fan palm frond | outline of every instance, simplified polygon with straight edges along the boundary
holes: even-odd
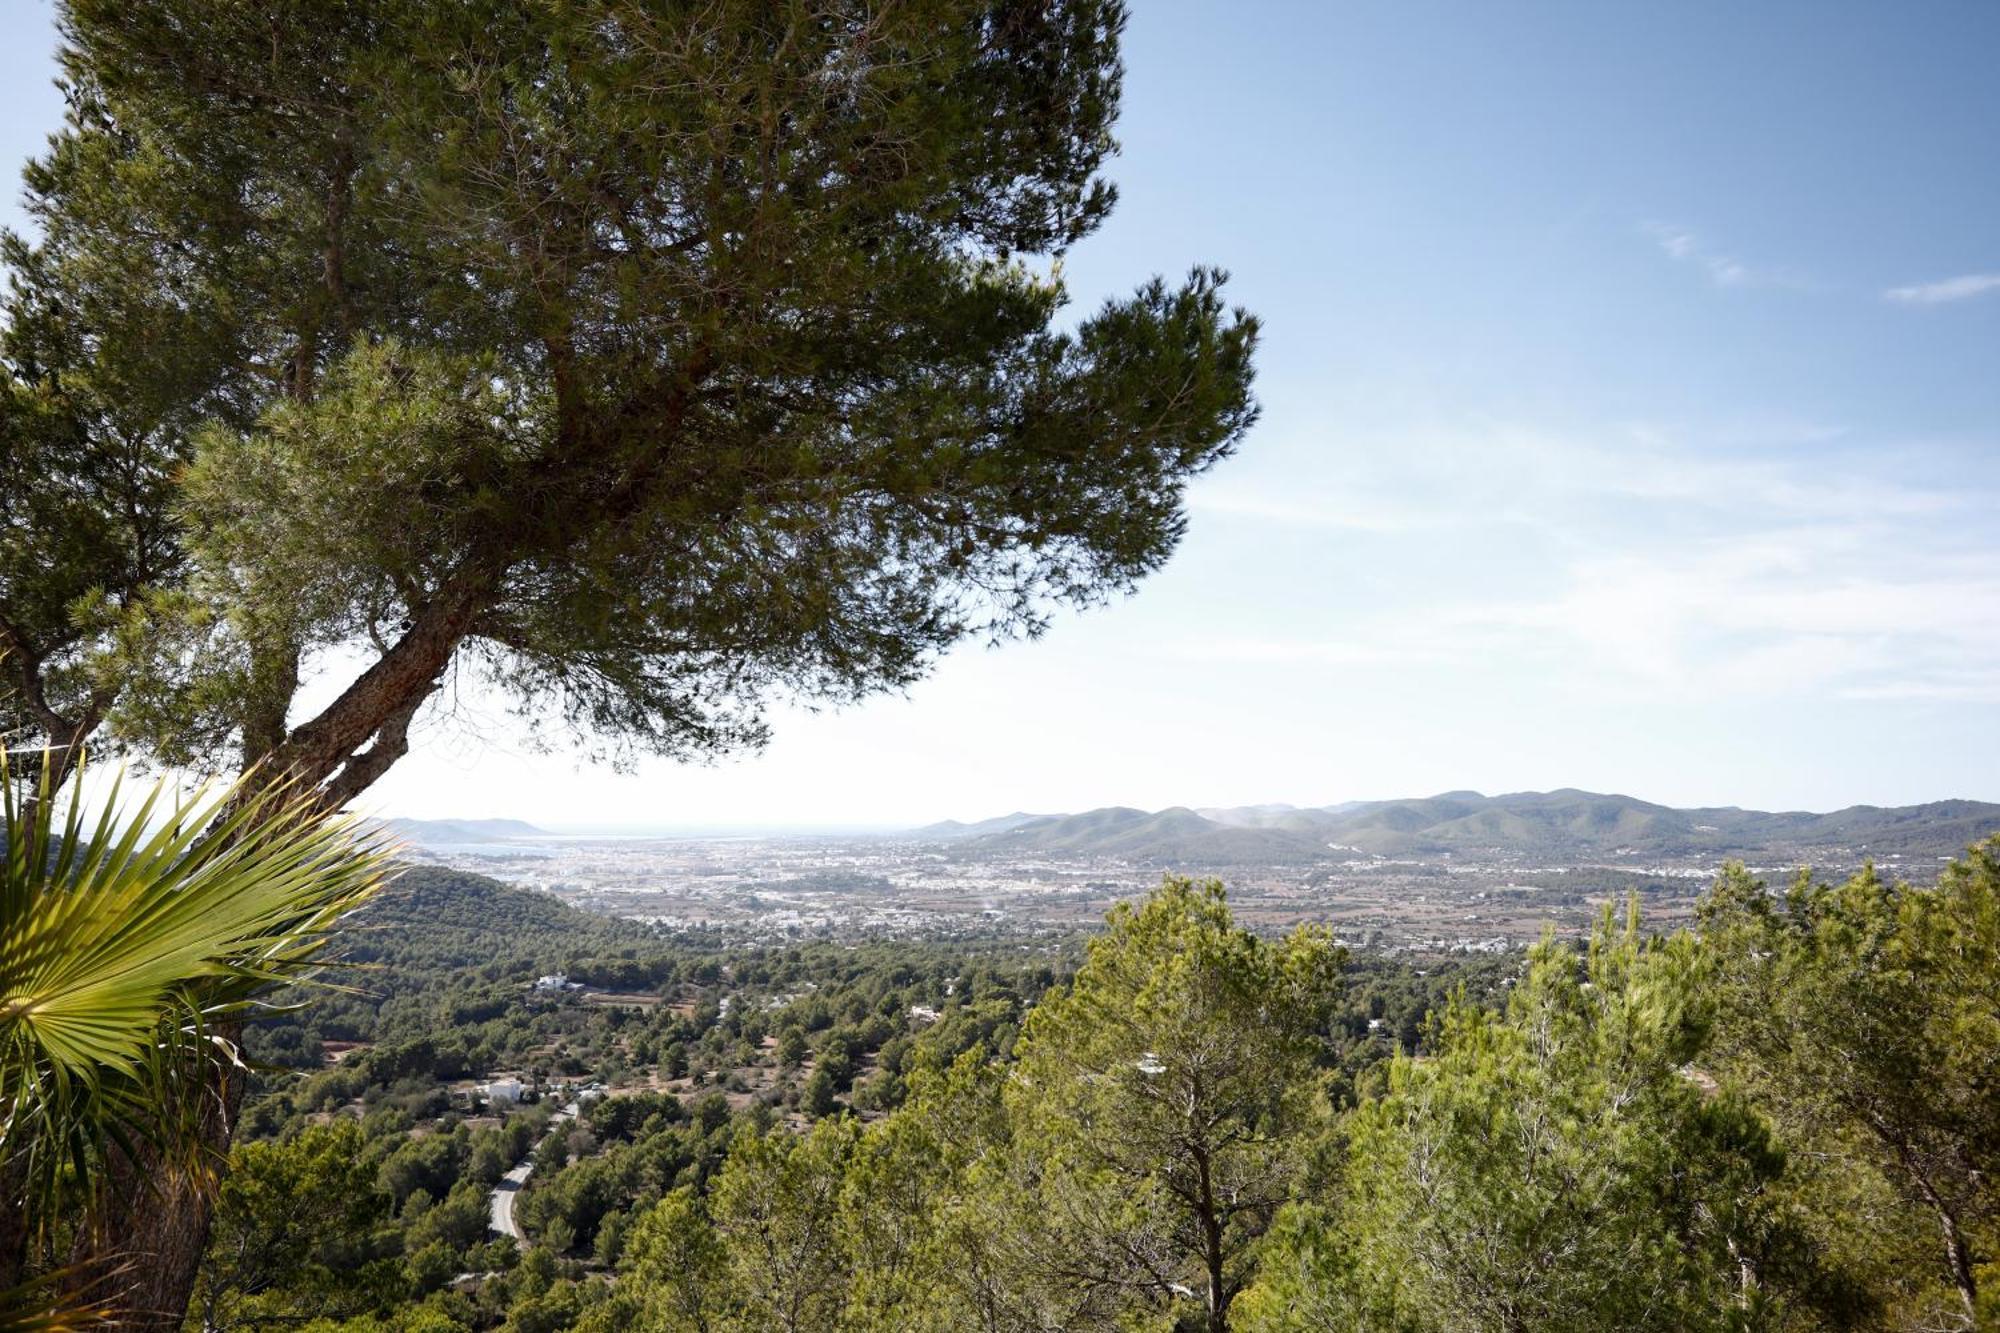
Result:
[[[89,1298],[90,1287],[99,1284],[84,1281],[82,1291],[76,1290],[79,1280],[87,1277],[73,1267],[50,1271],[0,1291],[0,1333],[80,1333],[114,1326],[109,1306]]]
[[[267,988],[305,975],[340,917],[361,904],[383,880],[385,860],[379,841],[361,833],[351,819],[322,817],[306,799],[238,784],[212,788],[181,804],[163,782],[129,803],[119,781],[89,818],[78,781],[61,797],[43,779],[37,800],[19,800],[0,752],[0,819],[4,819],[5,861],[0,867],[0,1178],[31,1235],[44,1236],[54,1218],[103,1201],[95,1179],[111,1150],[199,1179],[208,1169],[197,1121],[214,1062],[241,1063],[230,1033]]]

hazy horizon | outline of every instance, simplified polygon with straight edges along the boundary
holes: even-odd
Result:
[[[700,821],[688,823],[554,822],[538,819],[529,811],[459,812],[430,816],[386,815],[431,823],[516,821],[532,825],[538,833],[554,838],[718,838],[763,836],[890,835],[913,832],[948,822],[970,825],[988,820],[1026,815],[1038,818],[1064,817],[1109,808],[1141,809],[1149,813],[1178,808],[1202,812],[1265,809],[1318,810],[1350,805],[1426,799],[1468,792],[1486,798],[1539,794],[1570,790],[1589,795],[1649,801],[1643,794],[1627,792],[1594,792],[1564,786],[1543,791],[1520,790],[1479,792],[1466,788],[1309,802],[1287,801],[1244,802],[1227,805],[1193,805],[1180,801],[1158,808],[1113,801],[1100,806],[1064,809],[1043,808],[967,813],[923,821],[876,820],[819,822],[787,820]],[[1672,808],[1687,809],[1738,809],[1778,814],[1824,814],[1848,807],[1810,808],[1766,808],[1728,802],[1702,802]],[[1937,797],[1937,801],[1983,799],[1976,796]]]
[[[1230,296],[1264,318],[1258,391],[1265,413],[1239,454],[1193,485],[1183,548],[1132,597],[1091,613],[1061,615],[1041,641],[958,651],[910,693],[827,714],[777,709],[770,748],[705,769],[645,760],[626,773],[536,751],[468,674],[424,717],[412,752],[362,803],[370,812],[420,817],[527,812],[565,826],[908,826],[1029,809],[1249,805],[1287,794],[1299,805],[1473,787],[1486,792],[1581,787],[1672,805],[1824,810],[2000,795],[2000,376],[2000,242],[1991,225],[2000,185],[1980,169],[2000,119],[2000,89],[1982,59],[2000,37],[2000,11],[1969,4],[1928,8],[1924,24],[1870,7],[1275,6],[1256,15],[1218,6],[1155,2],[1132,14],[1116,213],[1064,263],[1077,311],[1197,260],[1231,270]],[[49,31],[5,51],[5,150],[18,163],[58,122]]]

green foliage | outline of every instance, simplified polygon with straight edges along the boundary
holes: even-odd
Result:
[[[803,1063],[808,1053],[807,1042],[803,1031],[798,1026],[787,1026],[780,1035],[777,1053],[780,1063],[787,1068],[795,1068]]]
[[[1251,1247],[1298,1185],[1308,1136],[1322,1126],[1314,1091],[1342,955],[1315,931],[1272,944],[1232,925],[1219,885],[1171,879],[1138,909],[1119,908],[1070,989],[1047,997],[1028,1021],[1016,1068],[1003,1078],[976,1045],[944,1070],[934,1053],[915,1062],[903,1108],[863,1131],[850,1117],[820,1119],[804,1137],[740,1136],[703,1206],[691,1193],[671,1198],[635,1226],[625,1248],[629,1295],[665,1327],[832,1329],[1114,1328],[1196,1304],[1210,1327],[1226,1327],[1229,1305],[1248,1277]]]
[[[464,1253],[486,1237],[489,1216],[485,1190],[473,1181],[462,1181],[452,1186],[442,1200],[419,1216],[409,1231],[407,1243],[414,1249],[420,1249],[434,1242],[441,1243],[457,1253]]]
[[[407,1141],[384,1161],[379,1172],[381,1186],[395,1207],[400,1209],[413,1194],[420,1192],[434,1200],[444,1198],[459,1175],[469,1148],[464,1138],[454,1135],[431,1135]]]
[[[0,795],[6,859],[0,870],[0,1174],[8,1223],[0,1233],[0,1287],[80,1220],[88,1225],[129,1202],[131,1163],[146,1162],[160,1187],[206,1188],[214,1170],[195,1111],[180,1095],[235,1058],[217,1026],[240,1020],[262,993],[301,974],[323,949],[334,921],[364,902],[380,882],[383,861],[344,821],[316,821],[283,797],[225,788],[169,810],[163,783],[129,809],[114,785],[94,822],[86,822],[79,787],[63,799],[44,782],[37,801],[21,807],[0,752]]]
[[[820,1067],[807,1080],[800,1099],[800,1108],[809,1117],[817,1119],[832,1115],[839,1107],[836,1079],[829,1070]]]
[[[1799,878],[1780,899],[1738,867],[1727,871],[1704,903],[1704,930],[1718,949],[1727,982],[1722,1053],[1781,1129],[1815,1160],[1838,1165],[1804,1182],[1825,1243],[1874,1269],[1875,1285],[1890,1293],[1894,1318],[1931,1323],[1991,1318],[2000,1269],[2000,1098],[2000,841],[1989,841],[1946,869],[1933,889],[1890,883],[1869,869],[1838,885]],[[1844,1234],[1838,1220],[1861,1198],[1895,1218],[1888,1236]]]
[[[445,1241],[435,1240],[415,1250],[407,1256],[405,1268],[406,1279],[413,1293],[423,1295],[441,1289],[459,1272],[459,1257]]]
[[[400,1267],[391,1254],[382,1231],[389,1217],[389,1199],[376,1187],[371,1166],[362,1159],[363,1136],[358,1126],[350,1122],[308,1129],[295,1139],[237,1147],[219,1196],[212,1233],[190,1314],[215,1333],[318,1318],[343,1317],[393,1305],[403,1294]],[[448,1256],[421,1253],[411,1267],[424,1275],[423,1290],[443,1284],[435,1271]]]
[[[647,1326],[661,1333],[706,1332],[716,1327],[722,1317],[727,1256],[707,1218],[704,1207],[692,1188],[677,1189],[634,1223],[618,1270],[643,1310]]]
[[[251,694],[260,655],[322,650],[381,630],[405,609],[400,590],[437,583],[481,526],[506,521],[490,483],[531,447],[522,439],[535,412],[496,387],[495,368],[473,359],[410,347],[392,339],[364,347],[329,367],[310,403],[281,398],[248,432],[212,426],[199,433],[192,464],[182,473],[174,505],[200,563],[180,610],[183,630],[200,632],[201,660],[175,669],[166,695],[143,679],[122,705],[126,725],[147,732],[160,755],[180,763],[208,758],[198,747],[217,727],[178,725],[227,712]],[[470,499],[452,494],[455,484],[473,488]]]
[[[758,740],[772,692],[839,701],[905,685],[965,637],[1039,631],[1055,607],[1099,602],[1160,567],[1180,537],[1185,481],[1228,454],[1250,424],[1255,321],[1222,301],[1220,274],[1203,268],[1070,320],[1057,259],[1108,216],[1124,8],[1114,0],[777,7],[742,1],[684,11],[617,0],[554,6],[401,0],[220,9],[206,0],[67,0],[62,26],[71,113],[28,179],[42,244],[10,246],[16,281],[7,385],[31,484],[6,502],[59,558],[46,581],[0,560],[0,617],[22,629],[21,680],[68,711],[37,725],[87,732],[109,715],[120,736],[164,756],[212,761],[266,756],[344,801],[386,772],[447,665],[465,659],[513,691],[531,719],[584,729],[610,749],[697,755]],[[287,716],[303,672],[340,648],[377,667],[315,718]]]
[[[1229,1307],[1249,1276],[1249,1249],[1297,1187],[1317,1109],[1314,1090],[1344,957],[1323,932],[1303,928],[1275,946],[1232,923],[1221,883],[1170,878],[1139,906],[1117,906],[1070,990],[1051,995],[1033,1012],[1023,1033],[1019,1077],[1009,1088],[1010,1107],[1023,1146],[1042,1157],[1038,1211],[1055,1223],[1053,1241],[1080,1282],[1128,1289],[1167,1305],[1181,1289],[1194,1291],[1211,1329],[1224,1328]]]
[[[137,170],[137,149],[105,136],[86,154],[59,151],[29,174],[30,205],[43,234],[39,247],[10,232],[0,239],[0,261],[9,273],[4,329],[0,329],[0,494],[0,684],[0,737],[54,746],[58,781],[81,760],[81,743],[96,732],[116,698],[122,623],[141,626],[150,618],[150,590],[177,583],[188,567],[172,509],[175,477],[193,453],[192,435],[205,419],[240,420],[233,403],[214,391],[230,342],[211,305],[159,299],[174,284],[171,257],[144,248],[83,249],[77,235],[89,223],[34,207],[45,191],[96,178],[106,168]]]
[[[521,1040],[539,1046],[651,1041],[758,1092],[658,1091],[637,1077],[556,1136],[565,1164],[537,1169],[515,1210],[535,1242],[515,1270],[483,1281],[469,1325],[686,1333],[1172,1330],[1808,1330],[1979,1327],[1955,1288],[1939,1216],[1911,1171],[1921,1167],[1953,1208],[1978,1290],[1989,1301],[1994,1194],[1987,1162],[1997,863],[1991,846],[1948,869],[1933,890],[1864,877],[1773,896],[1736,871],[1718,881],[1698,933],[1653,939],[1607,912],[1588,944],[1545,941],[1524,959],[1345,958],[1316,931],[1270,940],[1236,927],[1219,886],[1176,879],[1115,913],[1068,980],[1063,957],[916,944],[730,949],[570,921],[566,910],[467,880],[458,924],[450,876],[422,880],[425,912],[385,925],[374,943],[396,990],[513,938],[512,1014],[533,1023]],[[482,1245],[486,1198],[472,1160],[513,1161],[535,1149],[546,1107],[477,1130],[379,1085],[364,1088],[359,1178],[380,1197],[433,1167],[453,1178],[441,1203],[414,1185],[397,1223],[409,1301],[456,1271],[505,1270],[512,1242]],[[571,928],[607,932],[586,947],[663,976],[679,1006],[628,1012],[527,1000],[543,941]],[[461,1034],[383,994],[380,1072],[415,1082]],[[865,1110],[815,1117],[777,1047],[795,1031],[822,1070],[878,1064],[849,1096]],[[1925,1155],[1899,1156],[1863,1113],[1895,1114]],[[439,1001],[484,1034],[485,1009],[449,995]],[[613,1266],[615,1283],[579,1274],[593,1258]],[[295,1136],[305,1112],[294,1105],[275,1120]],[[1405,1052],[1383,1028],[1421,1027]]]
[[[740,1138],[713,1191],[711,1210],[714,1227],[729,1261],[726,1286],[740,1306],[736,1318],[743,1329],[782,1329],[789,1333],[836,1329],[845,1300],[848,1275],[839,1234],[841,1189],[847,1161],[853,1152],[859,1130],[850,1119],[827,1119],[796,1140],[765,1135]]]
[[[1638,936],[1635,911],[1621,931],[1607,913],[1584,956],[1548,941],[1537,949],[1503,1016],[1460,1000],[1440,1015],[1428,1059],[1397,1058],[1386,1097],[1364,1104],[1348,1122],[1352,1145],[1344,1196],[1293,1218],[1264,1289],[1250,1300],[1256,1328],[1294,1328],[1337,1317],[1364,1326],[1464,1329],[1726,1328],[1778,1326],[1792,1239],[1761,1199],[1785,1165],[1764,1124],[1732,1097],[1710,1095],[1685,1071],[1703,1048],[1709,1022],[1703,953],[1691,937],[1648,942]]]

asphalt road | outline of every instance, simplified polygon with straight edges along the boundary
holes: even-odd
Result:
[[[519,1191],[533,1171],[535,1154],[532,1149],[529,1154],[504,1174],[490,1195],[489,1229],[500,1235],[510,1237],[519,1242],[526,1240],[513,1216],[514,1203]],[[557,1112],[550,1122],[550,1133],[557,1132],[565,1122],[577,1116],[580,1104],[573,1102]]]

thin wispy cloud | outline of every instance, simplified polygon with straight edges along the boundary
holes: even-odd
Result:
[[[1220,637],[1200,638],[1174,645],[1170,653],[1182,661],[1211,663],[1392,667],[1416,664],[1448,665],[1459,659],[1445,644],[1416,642],[1392,632],[1374,642],[1357,640],[1330,641],[1245,637]]]
[[[1355,683],[1434,669],[1486,679],[1511,672],[1567,682],[1564,688],[1617,699],[1698,701],[1711,699],[1984,700],[1993,697],[1992,661],[2000,660],[2000,573],[1981,516],[2000,501],[2000,490],[1966,467],[1964,453],[1915,443],[1872,448],[1833,428],[1797,434],[1798,443],[1761,446],[1715,445],[1709,432],[1644,427],[1548,431],[1491,422],[1403,439],[1278,493],[1234,492],[1228,509],[1322,530],[1329,567],[1367,569],[1381,593],[1371,605],[1344,607],[1336,621],[1302,620],[1297,636],[1245,634],[1185,646],[1184,657],[1256,667],[1321,667]],[[1373,513],[1393,496],[1395,523],[1334,522],[1329,515]]]
[[[1926,306],[1952,303],[1981,297],[2000,290],[2000,272],[1961,275],[1934,282],[1890,288],[1883,293],[1884,299],[1895,304]]]
[[[1752,265],[1731,254],[1710,245],[1694,231],[1678,225],[1654,222],[1646,224],[1643,229],[1669,258],[1700,270],[1718,287],[1776,287],[1800,288],[1807,285],[1796,277],[1770,268]]]
[[[1887,566],[1873,542],[1857,542],[1830,527],[1704,542],[1687,551],[1622,552],[1579,562],[1564,574],[1563,586],[1545,598],[1479,608],[1471,614],[1494,631],[1544,643],[1565,659],[1589,665],[1601,685],[1634,687],[1646,696],[1701,700],[1751,695],[1797,697],[1826,691],[1848,698],[1925,698],[1965,691],[1980,665],[2000,654],[2000,633],[1987,613],[2000,603],[2000,579],[1948,559],[1918,557]]]
[[[1189,493],[1188,506],[1195,511],[1237,518],[1374,533],[1400,533],[1435,526],[1442,521],[1439,515],[1387,497],[1367,495],[1354,490],[1343,494],[1297,494],[1289,496],[1260,493],[1240,488],[1204,488]]]
[[[2000,671],[1973,671],[1943,671],[1923,679],[1851,686],[1839,692],[1841,698],[1860,701],[1917,701],[1935,703],[2000,703]]]
[[[1555,513],[1597,513],[1605,502],[1622,500],[1661,512],[1699,511],[1735,519],[1749,514],[1842,522],[1858,516],[1951,519],[1996,499],[1986,488],[1975,494],[1936,479],[1841,465],[1834,449],[1848,433],[1825,426],[1736,445],[1745,432],[1728,422],[1714,427],[1610,426],[1597,433],[1540,429],[1489,420],[1464,426],[1426,429],[1345,457],[1337,470],[1291,478],[1281,487],[1238,484],[1195,489],[1189,506],[1207,514],[1363,534],[1398,535],[1499,526],[1546,528]],[[1713,438],[1729,438],[1729,446],[1706,445]]]
[[[1734,286],[1747,284],[1751,276],[1750,269],[1735,257],[1707,250],[1693,232],[1661,224],[1652,224],[1647,228],[1665,254],[1674,260],[1699,266],[1718,286]]]

